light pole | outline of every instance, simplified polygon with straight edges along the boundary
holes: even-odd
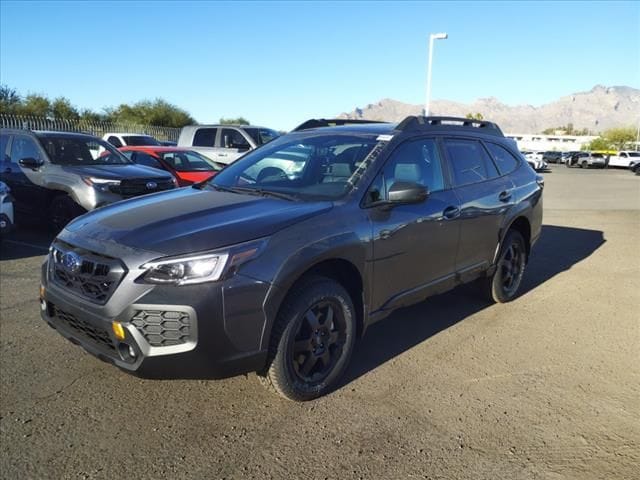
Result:
[[[433,34],[430,34],[429,41],[428,63],[427,76],[426,96],[425,111],[425,116],[429,116],[429,111],[431,96],[431,84],[432,68],[433,48],[434,40],[447,39],[448,37],[447,33],[437,33]]]

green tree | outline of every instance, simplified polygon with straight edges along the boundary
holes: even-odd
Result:
[[[220,118],[219,123],[223,125],[235,124],[236,125],[250,125],[249,121],[243,117],[238,117],[236,118]]]
[[[623,150],[629,144],[636,140],[636,130],[632,127],[623,127],[621,128],[615,128],[605,131],[603,135],[614,149],[619,150]]]
[[[153,101],[145,100],[138,102],[133,105],[122,104],[115,108],[109,108],[105,109],[106,115],[113,121],[133,123],[147,125],[152,125],[179,128],[188,125],[196,123],[194,119],[185,111],[169,103],[162,99],[157,99]]]
[[[46,117],[51,114],[51,101],[46,97],[39,94],[29,94],[23,101],[17,113],[24,115]]]
[[[470,112],[466,114],[465,118],[469,119],[482,120],[484,119],[483,115],[480,113],[479,112],[475,114],[474,114]]]
[[[53,117],[57,119],[76,120],[80,118],[80,115],[78,111],[75,107],[71,105],[70,101],[64,97],[57,97],[51,104],[51,113]]]
[[[20,96],[16,90],[5,85],[0,85],[0,113],[11,114],[16,114],[19,107],[20,107],[22,100]]]
[[[582,147],[583,150],[609,150],[611,147],[610,143],[606,138],[598,137]]]

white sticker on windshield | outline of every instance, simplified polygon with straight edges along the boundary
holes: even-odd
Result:
[[[379,135],[376,140],[379,141],[390,141],[393,137],[393,135],[390,135],[387,134],[383,135]]]

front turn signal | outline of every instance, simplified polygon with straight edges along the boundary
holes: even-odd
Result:
[[[113,320],[112,325],[112,329],[116,338],[121,341],[125,339],[125,330],[121,323]]]

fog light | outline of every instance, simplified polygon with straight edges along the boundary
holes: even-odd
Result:
[[[132,359],[135,359],[136,355],[136,353],[132,346],[129,345],[128,348],[129,354]]]
[[[39,296],[41,300],[44,300],[45,294],[45,289],[44,285],[41,285],[40,288],[39,292]]]
[[[125,330],[121,323],[113,320],[112,325],[112,329],[114,333],[114,334],[118,340],[124,340],[125,338]]]

